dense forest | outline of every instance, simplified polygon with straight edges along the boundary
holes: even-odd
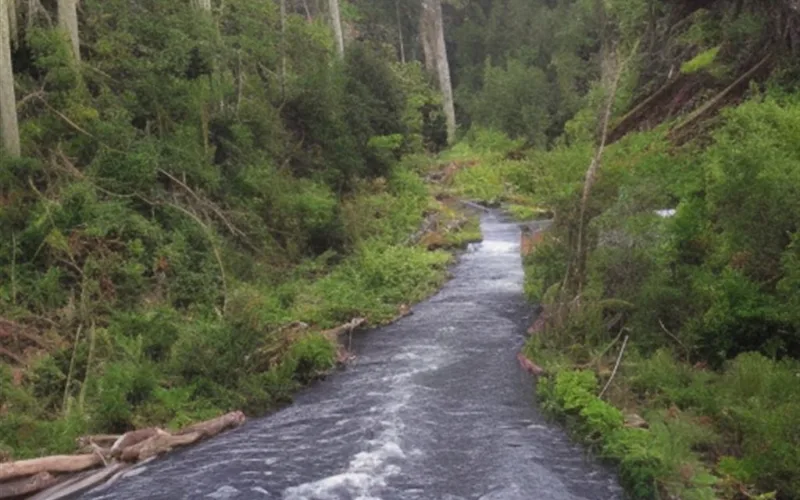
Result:
[[[464,165],[454,179],[455,188],[469,198],[506,203],[515,217],[553,217],[552,229],[528,238],[526,294],[543,309],[525,349],[531,371],[541,374],[537,391],[542,405],[597,454],[619,465],[620,480],[633,498],[800,498],[800,362],[800,319],[797,314],[800,177],[798,66],[800,9],[790,1],[684,1],[556,2],[493,2],[490,9],[470,5],[453,29],[456,93],[463,118],[471,123],[464,139],[445,156]]]
[[[456,217],[430,197],[421,176],[429,161],[426,154],[447,145],[447,121],[432,79],[418,62],[401,63],[392,45],[357,37],[355,20],[365,16],[357,5],[341,5],[347,47],[336,41],[327,8],[253,0],[219,2],[69,0],[62,2],[2,2],[0,10],[3,154],[0,163],[0,436],[2,455],[20,458],[74,450],[77,436],[92,432],[119,432],[152,425],[177,427],[236,408],[258,415],[287,402],[296,388],[332,367],[338,357],[335,342],[325,331],[360,317],[376,326],[396,316],[403,305],[422,298],[442,282],[450,256],[408,242],[427,214]]]
[[[543,309],[524,352],[545,373],[537,385],[541,404],[599,456],[618,464],[621,481],[633,498],[800,498],[800,252],[800,65],[800,8],[795,0],[42,0],[0,0],[0,461],[74,450],[78,436],[159,425],[173,429],[235,409],[261,415],[291,400],[292,392],[332,368],[343,355],[328,332],[359,317],[376,326],[391,320],[442,284],[452,255],[443,250],[473,238],[474,224],[438,224],[455,232],[421,242],[413,237],[429,220],[458,220],[451,197],[503,205],[518,219],[553,218],[526,258],[526,294]],[[428,187],[424,179],[444,167],[445,186]]]

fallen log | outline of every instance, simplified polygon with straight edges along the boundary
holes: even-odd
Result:
[[[349,322],[335,328],[321,332],[325,337],[332,340],[335,340],[342,335],[352,333],[356,329],[361,327],[366,324],[367,321],[366,318],[355,318]]]
[[[0,499],[8,499],[31,494],[50,487],[57,483],[60,480],[48,472],[41,472],[30,477],[9,481],[11,482],[0,483]]]
[[[94,444],[102,448],[110,448],[124,435],[110,435],[102,434],[100,435],[91,435],[78,438],[77,443],[79,447],[85,447]]]
[[[244,423],[246,419],[245,415],[240,411],[232,412],[211,420],[191,425],[182,429],[175,434],[177,436],[198,433],[204,438],[214,436],[226,430],[238,427]]]
[[[118,458],[124,449],[133,446],[158,434],[161,429],[153,428],[149,428],[132,431],[127,433],[118,438],[111,447],[111,457]]]
[[[199,432],[194,432],[189,434],[177,435],[173,435],[166,433],[160,433],[136,445],[129,447],[122,451],[120,459],[125,462],[136,462],[165,454],[177,447],[184,446],[195,443],[205,436]]]
[[[527,331],[527,334],[533,336],[542,333],[547,329],[549,318],[547,311],[546,310],[539,314],[537,318]]]
[[[58,473],[67,473],[83,471],[97,466],[103,463],[103,457],[98,454],[52,456],[48,457],[3,463],[0,463],[0,482],[27,476],[32,476],[43,472]]]
[[[0,345],[0,356],[4,356],[14,362],[18,365],[23,366],[26,364],[23,358],[4,348]]]
[[[540,376],[545,374],[545,370],[534,363],[526,357],[523,353],[519,353],[517,356],[518,361],[523,370],[535,376]]]
[[[118,463],[92,473],[79,475],[63,483],[49,488],[28,499],[29,500],[60,500],[70,498],[74,495],[88,490],[103,483],[109,478],[114,475],[129,467],[128,464]]]

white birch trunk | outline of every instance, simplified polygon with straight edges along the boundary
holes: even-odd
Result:
[[[344,38],[339,5],[339,0],[329,0],[329,4],[330,14],[336,40],[337,52],[340,58],[344,58]]]
[[[428,72],[432,74],[436,73],[436,65],[433,47],[433,39],[432,34],[434,30],[433,23],[430,15],[430,11],[423,1],[423,8],[420,14],[420,23],[419,36],[423,51],[425,67]]]
[[[441,0],[424,0],[423,5],[424,9],[429,11],[431,20],[433,24],[433,49],[435,58],[440,90],[443,96],[443,106],[447,124],[447,129],[448,143],[453,145],[456,135],[456,119],[454,107],[454,101],[450,70],[445,40]]]
[[[74,56],[76,61],[80,62],[81,58],[80,53],[80,41],[77,8],[78,0],[58,0],[58,18],[59,26],[69,34],[70,39]]]
[[[2,135],[2,144],[7,153],[15,157],[20,156],[21,152],[18,121],[16,107],[16,100],[14,86],[14,78],[11,59],[10,30],[9,16],[10,12],[9,2],[14,0],[0,0],[0,135]]]
[[[9,14],[10,38],[13,46],[17,47],[19,43],[19,30],[18,11],[17,0],[9,0],[9,6],[8,4]]]
[[[286,28],[287,15],[286,0],[280,0],[280,11],[281,33],[281,94],[284,98],[285,93],[287,70],[287,51]]]
[[[405,64],[406,62],[405,44],[403,30],[401,13],[399,0],[395,0],[397,23],[398,31],[399,47],[400,51],[401,63]]]

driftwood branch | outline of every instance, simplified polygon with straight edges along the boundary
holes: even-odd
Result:
[[[12,462],[0,463],[0,500],[38,493],[31,500],[56,500],[70,498],[81,492],[116,479],[134,462],[142,463],[179,447],[189,445],[243,424],[246,418],[242,412],[232,412],[214,419],[189,426],[173,434],[154,428],[132,431],[121,436],[113,435],[96,435],[79,438],[76,444],[91,452],[86,454],[55,456]]]
[[[0,499],[7,499],[20,497],[24,495],[28,495],[52,486],[56,484],[59,480],[54,476],[48,472],[42,472],[32,476],[3,483],[0,483]]]
[[[129,467],[127,464],[118,463],[91,473],[78,476],[41,492],[28,500],[59,500],[71,498],[75,495],[101,484],[112,476]]]
[[[119,437],[110,448],[110,454],[117,459],[124,449],[133,446],[154,436],[158,433],[158,429],[154,428],[148,428],[129,432]]]
[[[244,423],[246,419],[245,415],[241,412],[237,411],[219,417],[214,419],[189,426],[176,433],[176,435],[185,435],[197,433],[202,437],[210,437],[218,434],[226,430],[238,427]]]
[[[102,458],[95,454],[86,454],[84,455],[69,455],[55,456],[12,462],[0,463],[0,482],[22,477],[38,474],[42,472],[61,473],[79,472],[96,466],[102,463]]]
[[[684,343],[675,335],[670,331],[667,328],[661,319],[659,317],[658,321],[663,331],[681,347],[686,353],[688,355],[690,351]]]
[[[157,434],[146,440],[123,450],[119,458],[125,462],[135,462],[146,459],[166,453],[177,447],[184,446],[195,443],[201,439],[202,435],[197,433],[175,436],[160,430]]]
[[[339,337],[345,334],[350,334],[355,330],[365,325],[367,321],[366,318],[355,318],[349,322],[332,329],[321,332],[325,337],[332,340],[335,340]]]
[[[0,345],[0,356],[4,356],[8,358],[17,364],[22,366],[26,365],[26,364],[23,358],[4,348]]]
[[[522,369],[530,374],[538,377],[544,374],[545,370],[531,361],[526,355],[521,352],[517,354],[517,359]]]
[[[625,336],[624,340],[614,368],[611,375],[609,379],[600,393],[598,397],[602,398],[610,386],[618,370],[628,342],[630,336]]]

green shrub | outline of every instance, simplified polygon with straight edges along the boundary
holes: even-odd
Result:
[[[738,356],[723,375],[718,388],[723,405],[720,415],[722,428],[740,439],[739,444],[742,448],[742,459],[750,471],[754,482],[765,491],[777,490],[788,498],[800,495],[800,480],[797,475],[800,465],[800,440],[795,423],[800,416],[800,390],[796,381],[800,375],[800,365],[796,362],[775,362],[755,353],[749,353]]]
[[[497,67],[487,63],[484,72],[483,79],[484,83],[481,91],[469,106],[470,114],[475,121],[485,127],[494,128],[516,138],[522,138],[532,145],[541,146],[546,144],[550,119],[547,99],[549,86],[545,73],[536,66],[527,66],[519,60],[512,59],[507,61],[505,67]]]
[[[336,347],[332,342],[321,335],[310,335],[302,338],[291,346],[286,362],[291,363],[294,367],[294,378],[304,385],[322,374],[326,373],[335,366],[336,358]]]
[[[92,428],[99,431],[106,430],[112,432],[123,433],[133,428],[136,408],[150,401],[158,384],[158,379],[153,365],[147,364],[136,364],[132,362],[115,362],[104,366],[100,375],[92,381],[92,387],[88,390],[89,415]]]

